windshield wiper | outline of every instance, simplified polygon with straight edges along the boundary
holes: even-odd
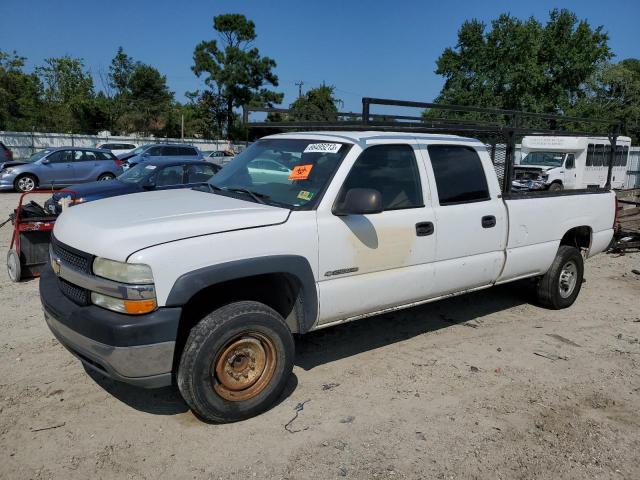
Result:
[[[255,201],[262,204],[266,204],[265,200],[269,200],[271,196],[261,193],[252,191],[248,189],[241,187],[228,187],[221,190],[224,190],[234,192],[238,192],[245,193],[252,197]]]

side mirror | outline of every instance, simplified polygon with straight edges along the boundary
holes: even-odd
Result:
[[[142,155],[142,157],[149,157],[150,155],[151,154],[147,151],[148,152],[144,152]]]
[[[152,177],[145,179],[142,184],[142,187],[146,190],[151,190],[155,188],[156,186],[155,179]]]
[[[345,196],[344,203],[334,206],[333,210],[333,214],[339,216],[374,214],[383,212],[381,194],[378,190],[362,188],[354,188],[348,190]]]
[[[46,158],[44,158],[43,160],[42,158],[41,164],[49,164],[50,162],[51,161]]]

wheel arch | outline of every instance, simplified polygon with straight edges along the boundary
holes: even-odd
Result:
[[[37,174],[31,171],[24,171],[26,172],[21,172],[17,174],[14,181],[14,185],[16,184],[17,180],[21,177],[25,176],[29,176],[35,179],[36,185],[36,187],[40,185],[40,179]]]
[[[592,243],[592,227],[585,225],[577,226],[570,229],[564,234],[560,242],[560,245],[565,245],[575,247],[581,250],[589,251]]]
[[[205,315],[222,306],[236,301],[249,300],[258,301],[272,308],[283,317],[292,333],[305,333],[314,325],[318,314],[318,300],[315,279],[309,263],[304,257],[287,255],[278,255],[239,260],[210,266],[184,274],[177,279],[167,297],[166,306],[181,306],[183,310],[178,328],[175,358],[179,360],[179,356],[190,331]]]

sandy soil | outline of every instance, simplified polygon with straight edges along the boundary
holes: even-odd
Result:
[[[524,285],[506,286],[314,333],[297,340],[296,367],[285,394],[277,406],[257,418],[235,424],[218,426],[201,423],[190,413],[174,388],[145,392],[89,373],[52,337],[42,318],[35,280],[11,285],[2,264],[0,279],[0,478],[273,478],[308,479],[345,478],[544,478],[640,478],[640,277],[630,271],[640,268],[640,254],[623,256],[601,255],[587,262],[586,282],[576,305],[565,311],[549,311],[529,304],[530,293]],[[17,201],[17,194],[0,194],[0,220],[6,217]],[[10,227],[0,229],[2,263],[8,246]]]

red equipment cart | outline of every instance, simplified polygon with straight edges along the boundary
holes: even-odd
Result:
[[[24,204],[24,199],[27,195],[40,194],[52,195],[53,191],[41,191],[37,192],[27,192],[20,195],[18,206],[10,217],[13,228],[12,238],[7,256],[7,268],[10,279],[14,282],[18,282],[24,278],[31,278],[39,276],[42,268],[49,260],[48,248],[50,240],[50,236],[54,226],[57,215],[50,214],[34,201]],[[72,192],[68,190],[57,190],[61,192]]]

